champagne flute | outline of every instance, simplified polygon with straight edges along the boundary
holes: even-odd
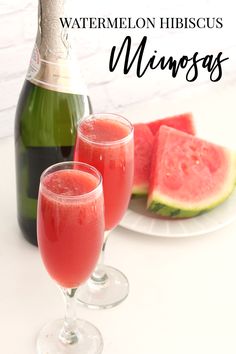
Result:
[[[64,320],[58,320],[48,323],[41,331],[37,340],[37,346],[38,354],[48,353],[53,354],[98,354],[102,352],[103,342],[100,332],[90,323],[76,318],[75,306],[76,306],[75,296],[78,286],[85,282],[94,269],[100,253],[103,239],[104,227],[104,205],[102,183],[102,177],[96,169],[86,164],[77,162],[63,162],[51,166],[43,172],[40,182],[37,217],[37,233],[39,248],[43,262],[50,276],[61,288],[64,296],[66,307],[66,312]]]
[[[105,210],[105,235],[99,263],[89,280],[79,290],[77,294],[78,302],[92,308],[108,308],[113,307],[121,302],[127,297],[129,290],[129,284],[125,275],[118,270],[110,266],[104,265],[104,259],[107,237],[113,228],[118,225],[126,210],[129,202],[133,180],[134,157],[133,138],[133,128],[130,122],[122,116],[114,114],[93,114],[82,119],[79,124],[75,149],[74,158],[77,161],[82,161],[94,166],[101,174],[103,178],[103,183]]]

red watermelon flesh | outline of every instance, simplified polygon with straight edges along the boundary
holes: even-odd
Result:
[[[150,174],[151,160],[154,137],[152,133],[158,133],[158,131],[162,125],[168,125],[187,132],[194,135],[195,131],[192,115],[189,113],[183,114],[172,117],[159,120],[146,124],[134,124],[134,179],[132,191],[132,195],[140,196],[147,195],[148,191]]]
[[[174,116],[156,120],[152,122],[147,123],[147,124],[154,136],[158,132],[161,126],[164,125],[177,129],[190,134],[195,135],[195,129],[193,121],[193,117],[191,113],[185,113],[178,115]]]
[[[153,144],[154,137],[149,128],[146,124],[134,124],[134,147],[135,145],[134,154],[134,180],[133,185],[132,194],[137,195],[146,195],[148,191],[148,186],[150,171],[151,160]]]
[[[198,215],[218,205],[230,195],[234,188],[236,177],[236,154],[225,148],[169,127],[162,126],[159,131],[158,135],[155,139],[153,151],[150,182],[149,186],[148,205],[149,209],[162,216],[173,217],[190,217]]]

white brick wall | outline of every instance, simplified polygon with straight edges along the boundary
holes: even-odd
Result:
[[[182,89],[184,93],[187,88],[191,89],[198,85],[208,81],[208,76],[201,74],[197,83],[189,85],[182,75],[173,80],[168,72],[154,71],[145,75],[142,79],[138,79],[133,70],[127,77],[121,73],[121,66],[113,73],[108,72],[108,64],[109,56],[112,45],[121,44],[123,38],[128,34],[132,35],[133,41],[137,44],[144,35],[148,35],[148,48],[152,54],[156,48],[160,56],[165,55],[179,56],[186,53],[190,55],[197,51],[205,53],[224,51],[224,56],[228,55],[230,59],[225,66],[222,84],[236,79],[236,39],[234,35],[233,2],[228,0],[227,7],[223,1],[203,0],[193,3],[186,0],[166,0],[161,8],[156,0],[146,0],[145,3],[121,0],[117,3],[106,0],[96,2],[88,0],[86,2],[77,1],[78,9],[74,15],[79,16],[130,16],[134,17],[145,16],[196,16],[224,17],[224,27],[221,31],[181,30],[143,31],[139,30],[130,32],[123,30],[83,30],[73,32],[76,38],[78,55],[83,73],[88,86],[93,106],[95,111],[111,111],[125,113],[128,108],[139,104],[143,101],[152,102],[154,96],[173,96]],[[0,95],[1,99],[0,112],[0,137],[8,136],[13,134],[14,116],[17,99],[24,80],[35,38],[37,25],[37,0],[1,0],[0,9]]]

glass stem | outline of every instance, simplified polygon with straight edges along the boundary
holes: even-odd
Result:
[[[105,256],[105,251],[109,233],[111,232],[109,231],[105,231],[104,235],[104,239],[102,248],[98,263],[98,264],[95,269],[91,276],[91,280],[95,283],[102,285],[104,285],[108,278],[108,277],[103,268]]]
[[[64,344],[73,344],[77,342],[78,342],[78,333],[76,330],[76,301],[75,294],[77,290],[77,288],[61,288],[64,296],[65,302],[65,314],[63,327],[60,333],[59,338]]]

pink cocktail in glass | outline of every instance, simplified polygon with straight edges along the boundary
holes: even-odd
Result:
[[[62,286],[69,288],[76,287],[85,281],[92,272],[95,267],[101,248],[103,233],[103,198],[101,193],[97,198],[92,199],[86,198],[82,198],[82,195],[89,193],[97,186],[97,179],[91,174],[78,170],[67,170],[60,170],[45,176],[39,195],[38,232],[38,240],[42,258],[49,273],[54,280]],[[81,199],[79,203],[75,197],[79,195]],[[53,198],[51,193],[55,193],[57,197]]]
[[[102,184],[102,177],[96,169],[84,163],[66,162],[51,166],[41,176],[38,201],[37,228],[38,244],[42,259],[49,274],[61,287],[65,296],[67,310],[64,322],[62,320],[54,321],[42,329],[37,343],[38,353],[66,353],[70,352],[101,353],[102,343],[101,336],[97,329],[88,322],[77,320],[73,309],[75,296],[78,287],[87,280],[94,269],[100,253],[103,240],[104,228],[104,204]]]
[[[74,160],[85,162],[95,167],[101,174],[103,178],[103,183],[105,210],[105,227],[106,231],[101,260],[92,277],[93,282],[92,287],[99,286],[100,294],[91,294],[91,282],[81,287],[78,293],[79,301],[91,307],[101,308],[111,307],[122,301],[128,295],[128,282],[124,275],[115,269],[104,265],[103,262],[104,251],[107,238],[107,232],[117,226],[127,209],[130,198],[133,180],[134,157],[133,146],[133,128],[130,122],[126,119],[118,115],[112,114],[94,114],[81,120],[78,128],[78,132],[74,156]]]
[[[74,157],[74,161],[80,161],[85,162],[95,167],[103,175],[103,183],[105,207],[105,225],[106,230],[111,230],[119,223],[125,212],[129,202],[133,179],[133,141],[130,135],[131,127],[119,120],[111,118],[107,119],[106,115],[101,115],[98,120],[93,118],[84,120],[80,125]],[[108,117],[114,117],[110,115]]]

